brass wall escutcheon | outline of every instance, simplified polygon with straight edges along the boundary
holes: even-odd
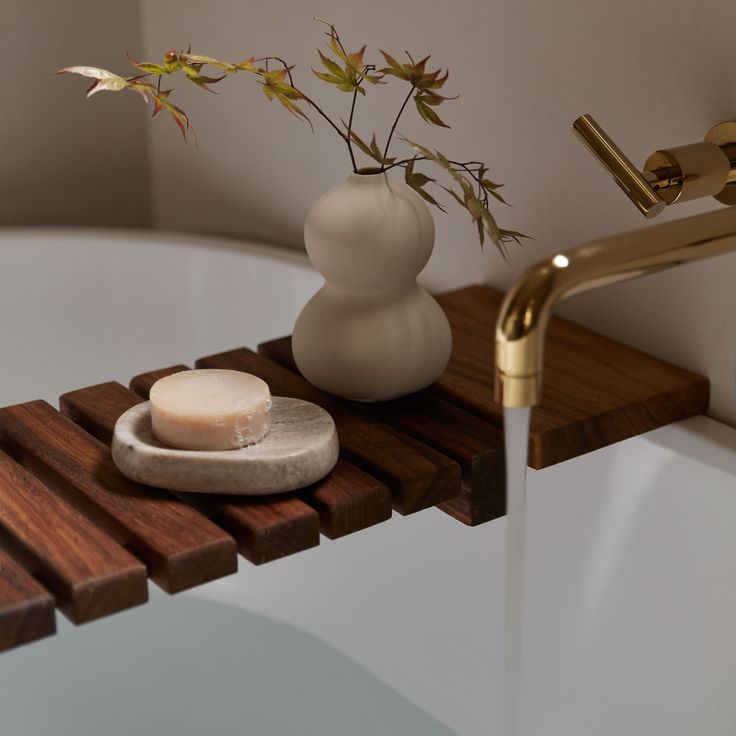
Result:
[[[728,121],[717,124],[707,133],[703,142],[656,151],[646,159],[643,173],[635,167],[590,115],[583,115],[573,122],[573,131],[605,168],[640,211],[648,218],[656,216],[669,204],[710,196],[725,204],[736,204],[736,121]]]
[[[725,204],[732,205],[736,204],[736,121],[726,121],[717,124],[711,128],[705,136],[705,140],[718,145],[727,157],[729,161],[729,171],[728,182],[718,195],[714,195],[717,200]]]

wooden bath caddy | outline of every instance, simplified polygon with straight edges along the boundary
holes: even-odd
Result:
[[[257,353],[243,348],[199,359],[195,366],[246,370],[268,381],[274,394],[304,399],[325,407],[335,419],[341,442],[341,459],[326,479],[304,490],[278,497],[183,496],[129,482],[116,470],[108,448],[116,418],[146,397],[155,379],[188,367],[176,366],[135,376],[128,389],[115,381],[72,391],[59,398],[60,412],[41,400],[0,409],[0,652],[55,632],[55,607],[79,624],[147,601],[147,577],[171,594],[235,572],[238,553],[256,565],[317,546],[322,533],[333,540],[391,518],[392,508],[405,515],[436,506],[465,524],[476,525],[504,514],[502,411],[492,400],[493,328],[502,295],[487,287],[473,286],[439,296],[453,328],[454,352],[448,369],[435,385],[411,397],[378,405],[356,404],[325,395],[300,377],[293,364],[289,337],[263,344]],[[705,378],[670,365],[560,319],[553,319],[548,330],[543,404],[532,413],[530,465],[539,469],[707,410],[710,386]]]

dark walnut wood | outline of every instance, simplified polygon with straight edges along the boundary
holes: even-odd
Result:
[[[65,393],[59,399],[59,407],[61,412],[101,442],[107,445],[111,444],[114,428],[119,417],[128,410],[143,401],[141,397],[114,381],[104,383]]]
[[[172,366],[139,374],[132,378],[130,382],[130,389],[143,398],[148,399],[151,387],[160,379],[183,371],[189,370],[188,366],[179,364],[179,365]]]
[[[263,497],[243,499],[231,496],[201,495],[198,500],[189,499],[216,523],[236,537],[241,554],[254,564],[258,565],[288,556],[318,546],[320,541],[320,518],[315,510],[295,497]]]
[[[269,384],[273,394],[294,397],[313,402],[329,411],[336,423],[344,458],[386,483],[391,490],[395,508],[402,514],[412,513],[448,500],[461,494],[461,469],[456,462],[423,443],[412,438],[383,423],[366,418],[320,391],[289,370],[245,348],[199,359],[196,364],[199,368],[223,368],[246,371],[260,377]]]
[[[430,391],[423,391],[413,395],[393,401],[370,404],[342,401],[347,408],[368,420],[382,422],[436,449],[459,464],[462,471],[463,493],[438,507],[466,524],[477,525],[505,514],[505,481],[502,431],[496,426],[452,404]],[[299,374],[293,356],[290,336],[258,345],[258,353]]]
[[[56,627],[53,596],[47,591],[11,557],[0,548],[0,652],[55,634]]]
[[[329,538],[334,539],[366,528],[391,518],[392,502],[390,491],[385,484],[341,458],[331,474],[317,483],[296,493],[297,497],[316,510],[319,515],[322,533]],[[152,385],[162,377],[189,369],[185,366],[180,365],[153,371],[134,377],[131,382],[131,387],[136,387],[141,396],[148,397]],[[267,531],[266,537],[271,538]]]
[[[168,592],[176,592],[234,572],[237,568],[236,544],[232,537],[195,510],[167,492],[134,483],[123,477],[114,464],[108,448],[42,400],[0,409],[0,442],[51,489],[146,564],[150,577]]]
[[[317,512],[298,498],[291,496],[282,496],[271,498],[244,498],[198,494],[180,494],[182,501],[191,504],[234,537],[242,555],[255,564],[261,564],[317,546],[319,542],[320,521]],[[114,381],[70,392],[60,397],[61,411],[103,442],[110,443],[115,423],[121,414],[142,401],[140,396]]]
[[[542,404],[532,411],[529,464],[534,468],[543,468],[675,421],[706,412],[709,400],[709,382],[704,377],[676,367],[560,318],[552,317],[547,333]],[[474,286],[440,295],[438,300],[448,316],[453,330],[454,347],[450,365],[436,385],[436,390],[456,404],[501,425],[503,420],[502,407],[493,401],[494,343],[494,326],[504,294],[485,286]]]
[[[129,553],[46,487],[37,478],[0,451],[0,540],[55,596],[58,607],[75,623],[83,623],[147,601],[147,569]]]
[[[297,492],[297,496],[317,511],[320,517],[322,533],[330,539],[336,539],[391,519],[392,513],[392,497],[388,486],[341,457],[330,474],[319,482]]]

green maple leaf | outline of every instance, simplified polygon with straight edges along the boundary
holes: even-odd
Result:
[[[429,203],[435,206],[443,212],[446,212],[445,208],[430,194],[423,188],[428,183],[437,181],[430,177],[418,172],[414,173],[414,167],[415,159],[411,159],[407,164],[405,171],[405,182],[421,197]]]
[[[414,97],[415,105],[422,119],[431,124],[440,127],[449,128],[450,126],[443,122],[439,116],[431,106],[440,104],[443,99],[436,101],[439,96],[418,92]]]
[[[376,141],[375,132],[372,136],[370,144],[365,143],[354,130],[350,130],[350,137],[356,144],[361,151],[381,165],[386,166],[393,164],[396,158],[384,157]]]

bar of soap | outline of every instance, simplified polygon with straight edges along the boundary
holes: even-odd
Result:
[[[152,432],[159,441],[173,448],[212,451],[237,449],[257,442],[265,436],[270,427],[271,396],[268,384],[256,376],[238,371],[215,369],[202,369],[181,372],[159,379],[150,390]]]

